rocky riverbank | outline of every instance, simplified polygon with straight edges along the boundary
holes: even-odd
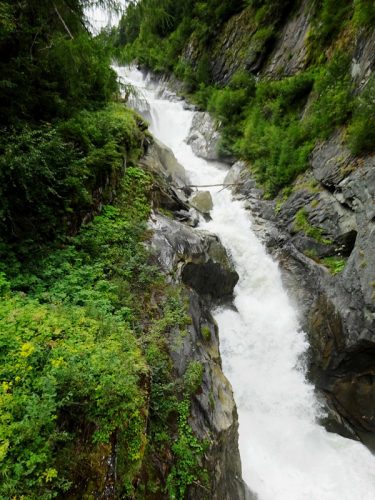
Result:
[[[178,332],[172,333],[168,342],[171,356],[177,376],[182,376],[190,362],[198,362],[204,367],[201,387],[193,397],[191,415],[189,422],[196,436],[208,444],[201,467],[207,470],[208,483],[207,487],[193,484],[189,490],[189,499],[211,498],[219,500],[246,499],[253,498],[241,478],[241,463],[238,448],[238,417],[231,386],[222,371],[219,344],[218,329],[209,310],[213,305],[230,298],[238,278],[225,250],[216,236],[206,231],[200,231],[193,228],[197,223],[197,210],[191,207],[189,199],[191,191],[187,186],[186,174],[173,155],[171,150],[156,140],[149,148],[141,163],[144,168],[154,175],[153,198],[153,212],[150,223],[153,233],[151,244],[158,263],[171,282],[183,283],[191,321],[185,336],[181,337]]]
[[[325,398],[328,414],[324,422],[328,429],[362,441],[370,447],[374,447],[375,416],[373,402],[375,398],[375,343],[375,256],[373,250],[375,244],[374,207],[375,191],[375,155],[360,159],[353,157],[343,142],[341,134],[337,133],[329,140],[316,147],[311,157],[311,168],[295,182],[289,195],[272,201],[264,199],[262,190],[258,188],[245,163],[237,162],[233,164],[226,179],[227,184],[238,184],[233,189],[234,196],[246,203],[255,228],[270,252],[278,261],[283,273],[284,284],[299,310],[301,327],[308,333],[310,346],[308,362],[310,378]],[[200,143],[196,142],[197,154],[210,159],[219,141],[215,124],[207,113],[198,113],[188,140],[192,143],[199,134]],[[204,123],[197,133],[195,125]]]

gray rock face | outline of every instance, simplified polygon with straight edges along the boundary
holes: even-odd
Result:
[[[291,76],[304,68],[306,62],[307,52],[307,46],[306,42],[308,33],[310,28],[310,22],[313,11],[313,3],[309,0],[304,0],[301,4],[295,15],[289,18],[281,32],[281,34],[274,50],[269,58],[264,71],[265,75],[280,75]]]
[[[161,175],[178,187],[184,187],[187,183],[187,178],[185,170],[175,157],[171,149],[156,139],[154,141],[149,148],[146,156],[143,158],[142,163],[147,166],[147,169],[156,174]]]
[[[320,231],[331,243],[322,245],[316,241],[306,244],[306,236],[302,231],[274,247],[274,252],[278,257],[284,272],[284,282],[300,307],[302,324],[309,336],[311,348],[311,375],[317,385],[328,397],[335,414],[339,416],[335,429],[341,423],[342,434],[346,435],[348,427],[369,446],[374,446],[375,422],[374,407],[375,375],[375,208],[375,155],[362,158],[354,158],[343,144],[339,132],[315,149],[312,156],[312,172],[306,178],[314,177],[319,184],[312,187],[296,188],[294,192],[281,207],[275,222],[280,230],[286,231],[286,235],[293,233],[293,221],[298,211],[303,207],[309,224]],[[343,271],[332,277],[319,260],[328,255],[338,258],[344,256],[347,260]],[[317,262],[300,253],[312,249],[316,252]]]
[[[193,194],[189,200],[191,206],[200,212],[204,214],[209,214],[213,207],[213,203],[211,195],[209,191],[198,191]]]
[[[217,237],[205,231],[198,231],[162,215],[156,215],[152,226],[153,230],[152,247],[157,251],[158,261],[161,267],[168,273],[177,274],[185,284],[192,288],[199,294],[217,299],[231,295],[238,280],[238,276],[231,263],[224,248]]]
[[[191,129],[187,138],[187,143],[191,146],[194,153],[200,157],[209,160],[219,160],[220,158],[218,151],[218,147],[220,139],[220,135],[214,121],[208,113],[204,112],[196,112],[193,117]]]
[[[355,84],[355,88],[357,93],[361,91],[367,83],[371,75],[375,68],[375,60],[374,56],[375,50],[375,31],[373,28],[371,33],[364,31],[361,33],[357,40],[355,49],[352,61],[351,72],[352,77]]]
[[[151,218],[153,233],[151,244],[159,264],[171,281],[183,282],[186,286],[186,295],[189,305],[189,314],[192,320],[186,334],[182,336],[179,331],[171,331],[168,344],[175,371],[178,376],[182,377],[189,363],[193,361],[201,363],[203,370],[203,377],[201,387],[197,394],[193,396],[190,423],[197,437],[207,441],[209,445],[202,460],[202,467],[208,471],[208,490],[197,484],[190,487],[186,498],[193,500],[204,500],[208,497],[217,500],[249,500],[254,498],[241,478],[241,464],[238,446],[238,417],[231,386],[222,371],[217,327],[209,311],[209,305],[212,300],[221,300],[231,294],[238,278],[225,250],[216,236],[204,231],[198,231],[181,222],[181,212],[185,213],[187,224],[191,223],[193,216],[186,195],[185,177],[170,151],[157,142],[149,150],[147,155],[142,161],[143,166],[154,174],[155,182],[153,197],[154,209],[167,208],[172,211],[175,219],[155,212]]]
[[[209,487],[209,493],[198,486],[192,486],[189,491],[188,498],[192,500],[211,498],[217,500],[243,500],[252,498],[241,478],[241,464],[238,449],[238,419],[231,386],[222,371],[219,349],[219,340],[217,327],[205,303],[195,292],[191,291],[188,295],[189,305],[189,313],[192,319],[192,323],[187,333],[180,342],[175,342],[171,339],[171,355],[178,374],[182,376],[189,362],[197,361],[203,365],[203,378],[201,391],[194,397],[193,402],[190,423],[194,431],[199,438],[210,442],[210,448],[202,465],[209,471],[210,482]],[[209,336],[203,334],[204,329],[210,332]]]

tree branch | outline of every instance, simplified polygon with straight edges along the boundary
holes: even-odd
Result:
[[[74,38],[67,25],[62,17],[55,4],[54,2],[53,4],[55,11],[63,25],[66,31],[70,37],[71,39],[75,39]]]

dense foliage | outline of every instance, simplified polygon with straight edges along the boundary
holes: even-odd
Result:
[[[44,257],[27,261],[21,265],[9,252],[1,267],[1,287],[2,299],[0,311],[1,377],[0,435],[1,451],[0,494],[5,497],[27,495],[51,498],[66,491],[93,493],[102,490],[106,481],[108,460],[116,443],[118,480],[116,494],[120,498],[134,493],[133,481],[145,466],[150,479],[139,487],[139,491],[163,491],[162,477],[153,468],[153,461],[169,452],[176,459],[166,486],[172,498],[183,498],[187,485],[200,478],[199,458],[204,448],[194,436],[187,422],[191,396],[200,384],[202,367],[198,364],[188,369],[185,380],[175,379],[167,348],[168,331],[180,328],[181,334],[188,323],[184,301],[179,290],[167,288],[152,262],[143,240],[147,237],[146,223],[150,210],[149,196],[151,178],[138,168],[128,166],[116,205],[107,207],[74,237],[65,241],[63,247],[47,252]],[[176,434],[173,419],[180,421]]]
[[[176,13],[172,7],[176,2],[165,1],[160,4],[162,11],[150,12],[152,2],[145,0],[133,4],[121,22],[117,43],[124,46],[122,57],[129,61],[134,59],[156,71],[172,72],[185,83],[186,92],[201,108],[210,110],[220,123],[223,137],[220,151],[225,155],[236,155],[248,161],[259,182],[264,186],[269,196],[274,196],[283,188],[289,186],[296,176],[307,168],[309,156],[317,141],[327,138],[337,127],[348,126],[347,140],[354,154],[361,154],[374,150],[374,139],[371,118],[375,113],[374,85],[372,80],[360,96],[354,97],[350,72],[351,53],[353,38],[358,29],[365,30],[372,26],[374,18],[374,3],[369,0],[340,1],[322,0],[313,3],[314,11],[307,42],[307,59],[305,68],[294,76],[273,75],[276,80],[255,77],[260,68],[255,61],[262,60],[273,47],[278,28],[287,14],[300,5],[298,1],[289,2],[253,0],[234,2],[223,2],[205,1],[190,2],[187,10]],[[214,81],[212,74],[213,65],[218,56],[214,44],[225,31],[225,23],[231,23],[234,15],[240,12],[241,16],[235,19],[243,30],[248,52],[242,67],[224,85]]]
[[[85,27],[84,7],[94,4],[111,4],[113,0],[34,0],[26,1],[0,0],[0,296],[0,498],[92,498],[105,493],[120,498],[168,493],[171,498],[183,498],[188,485],[202,476],[199,464],[204,447],[193,434],[187,421],[190,411],[190,399],[199,382],[200,365],[187,370],[186,380],[175,379],[166,341],[171,331],[182,336],[188,322],[183,292],[165,284],[145,245],[152,178],[135,166],[149,138],[144,120],[116,101],[119,92],[114,71],[110,67],[111,52],[103,35],[93,39]],[[167,463],[162,473],[158,465],[160,461]]]
[[[35,244],[39,239],[50,240],[58,234],[75,231],[85,214],[95,209],[99,198],[99,189],[105,188],[101,198],[109,199],[118,182],[126,161],[134,159],[140,151],[144,125],[133,113],[118,105],[113,104],[98,111],[81,111],[67,121],[35,127],[25,124],[20,130],[14,131],[1,138],[0,155],[0,233],[6,241],[20,242],[30,238]]]

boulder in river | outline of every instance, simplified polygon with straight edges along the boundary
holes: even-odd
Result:
[[[183,282],[200,294],[213,299],[222,299],[231,295],[239,277],[218,237],[206,231],[198,231],[158,213],[154,220],[153,229],[154,233],[152,243],[153,248],[157,250],[157,255],[159,263],[164,270],[170,273],[177,271]]]
[[[213,207],[213,203],[211,195],[209,191],[198,191],[193,194],[189,200],[190,205],[194,208],[200,212],[204,214],[209,214]]]
[[[214,121],[208,113],[204,112],[196,112],[193,118],[191,128],[186,142],[191,146],[194,153],[199,157],[209,160],[219,160],[220,156],[218,152],[218,148],[220,139],[220,135],[215,125]]]

